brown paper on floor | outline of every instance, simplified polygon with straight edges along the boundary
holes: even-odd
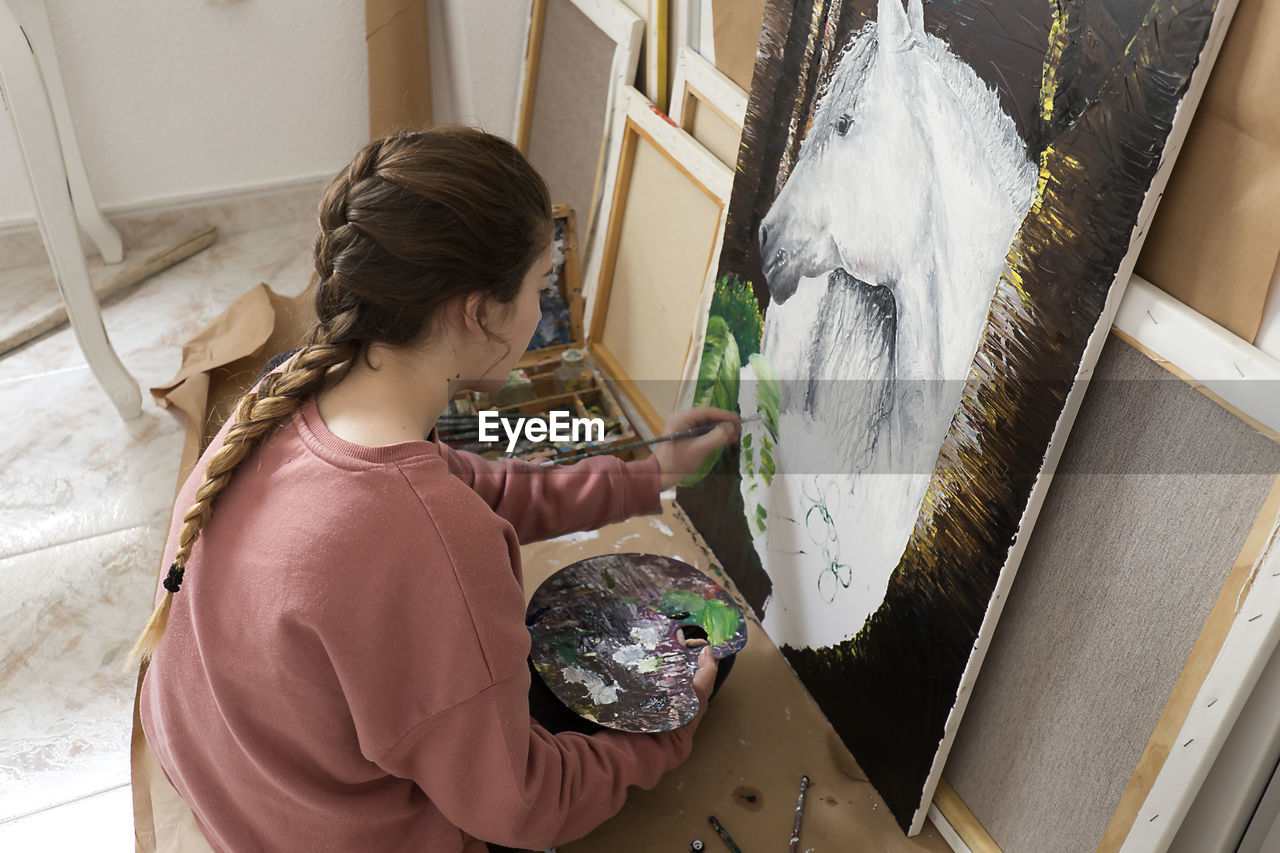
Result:
[[[239,298],[183,347],[181,367],[172,381],[150,390],[162,406],[182,411],[186,420],[186,433],[175,491],[186,479],[205,447],[234,408],[239,396],[254,383],[263,365],[276,353],[302,345],[314,320],[311,287],[296,297],[282,297],[265,284],[258,284]],[[139,853],[208,853],[211,849],[199,830],[190,811],[163,774],[142,732],[135,694],[131,748],[131,772],[136,848]]]
[[[1251,343],[1257,335],[1268,290],[1280,256],[1280,111],[1276,108],[1280,74],[1275,45],[1280,42],[1280,4],[1263,0],[1241,0],[1136,266],[1138,273],[1180,300]]]
[[[713,813],[743,850],[787,850],[802,774],[809,778],[799,850],[950,851],[930,821],[917,837],[907,838],[823,715],[757,621],[750,620],[748,642],[695,735],[693,752],[686,763],[666,774],[653,790],[630,789],[623,811],[584,838],[558,847],[561,853],[651,853],[658,850],[685,851],[694,839],[703,839],[707,850],[727,850],[706,820]],[[742,601],[700,537],[674,502],[664,499],[662,516],[639,516],[600,529],[598,537],[571,536],[561,540],[529,544],[521,548],[527,598],[549,574],[577,560],[604,553],[643,552],[675,556],[710,574]]]
[[[369,118],[371,138],[378,138],[396,129],[428,127],[432,122],[432,107],[428,42],[427,9],[425,0],[365,0],[366,37],[369,89]]]
[[[765,0],[712,0],[713,38],[716,67],[744,90],[749,92],[756,59],[756,50],[764,16]]]

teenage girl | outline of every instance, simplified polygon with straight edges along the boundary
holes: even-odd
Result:
[[[664,432],[717,423],[706,436],[663,444],[643,462],[601,457],[553,470],[454,451],[435,439],[433,424],[456,391],[500,389],[534,333],[550,268],[551,213],[546,184],[511,143],[476,130],[452,128],[391,136],[367,145],[326,190],[315,247],[317,324],[308,345],[244,396],[181,490],[166,549],[164,590],[134,654],[151,658],[139,701],[143,728],[169,780],[189,805],[206,839],[219,851],[485,851],[485,842],[541,849],[583,835],[621,808],[628,785],[650,786],[688,755],[695,724],[660,735],[551,733],[531,718],[520,544],[660,510],[659,493],[686,477],[711,450],[738,437],[737,415],[701,408],[672,415]],[[717,670],[707,648],[700,656],[695,685],[704,708]]]

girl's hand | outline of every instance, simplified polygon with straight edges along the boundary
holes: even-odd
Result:
[[[716,425],[714,429],[700,437],[679,439],[654,446],[653,454],[658,458],[660,467],[660,489],[665,490],[672,488],[698,469],[705,456],[717,448],[739,439],[741,429],[739,416],[735,412],[709,407],[697,407],[672,414],[663,425],[662,434],[666,435],[706,425]]]
[[[718,672],[718,663],[714,657],[710,645],[703,647],[698,658],[698,664],[693,681],[693,685],[701,705],[704,709],[708,706]]]
[[[677,637],[682,644],[688,648],[702,647],[697,660],[697,668],[693,681],[693,687],[703,709],[708,706],[718,672],[718,661],[714,658],[711,647],[705,639],[686,637],[682,627],[677,632]]]

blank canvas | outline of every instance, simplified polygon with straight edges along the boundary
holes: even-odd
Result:
[[[614,209],[618,230],[617,255],[608,274],[609,282],[600,341],[651,405],[660,423],[675,409],[692,326],[698,308],[721,214],[721,206],[694,183],[648,139],[636,133],[634,158],[627,181],[629,187],[621,210]]]

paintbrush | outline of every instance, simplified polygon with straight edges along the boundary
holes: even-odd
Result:
[[[707,820],[732,853],[743,853],[734,840],[723,826],[714,815],[710,815]]]
[[[574,462],[601,454],[611,454],[627,450],[650,446],[661,443],[682,439],[699,437],[707,434],[719,426],[721,422],[707,424],[655,438],[618,445],[606,446],[561,458],[545,460],[538,465],[542,467],[550,467]],[[763,419],[763,414],[741,419],[740,424],[747,424]]]
[[[789,853],[797,853],[798,849],[802,818],[807,788],[809,787],[810,781],[808,775],[803,775],[801,779],[800,790],[796,807],[792,834],[789,841]]]

